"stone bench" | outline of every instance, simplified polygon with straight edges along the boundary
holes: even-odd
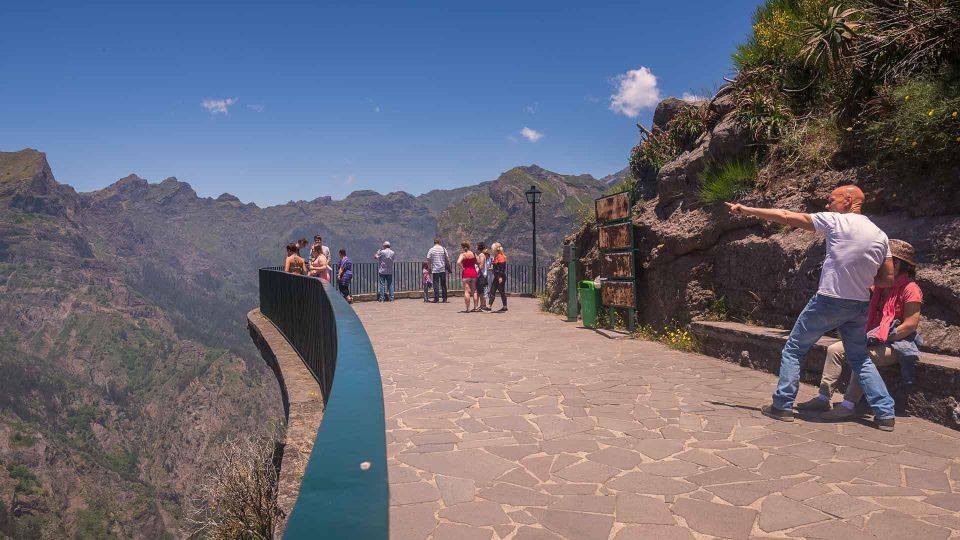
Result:
[[[927,419],[960,430],[960,358],[923,352],[917,367],[917,378],[915,389],[908,395],[904,393],[899,381],[900,375],[898,366],[882,369],[881,373],[897,403],[898,413],[906,413]],[[742,323],[719,321],[693,321],[689,327],[700,343],[704,354],[736,362],[743,366],[778,374],[781,351],[789,335],[789,330],[747,325]],[[831,337],[822,337],[801,362],[801,380],[818,386],[828,347],[839,340]],[[841,380],[845,386],[849,369],[845,366]]]

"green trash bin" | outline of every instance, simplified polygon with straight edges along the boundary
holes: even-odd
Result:
[[[579,282],[578,287],[579,298],[581,307],[581,314],[584,327],[597,328],[597,316],[600,303],[600,299],[599,290],[594,281],[586,280]]]

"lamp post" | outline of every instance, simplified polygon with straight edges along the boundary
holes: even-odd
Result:
[[[530,189],[525,192],[526,199],[532,208],[532,254],[533,260],[532,265],[533,273],[531,279],[531,289],[534,296],[536,295],[537,266],[536,245],[536,206],[541,200],[542,193],[535,185],[531,185]]]

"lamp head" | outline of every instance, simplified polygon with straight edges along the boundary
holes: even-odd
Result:
[[[525,192],[526,199],[529,204],[539,204],[541,199],[542,193],[535,185],[531,185],[530,189]]]

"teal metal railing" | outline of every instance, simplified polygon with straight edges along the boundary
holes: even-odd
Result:
[[[298,353],[319,384],[325,405],[324,415],[303,477],[298,499],[287,523],[284,538],[296,540],[309,538],[375,540],[387,539],[388,533],[388,491],[383,398],[379,366],[370,341],[360,320],[343,298],[333,290],[329,292],[320,280],[286,273],[272,267],[259,270],[261,313],[273,322]]]

